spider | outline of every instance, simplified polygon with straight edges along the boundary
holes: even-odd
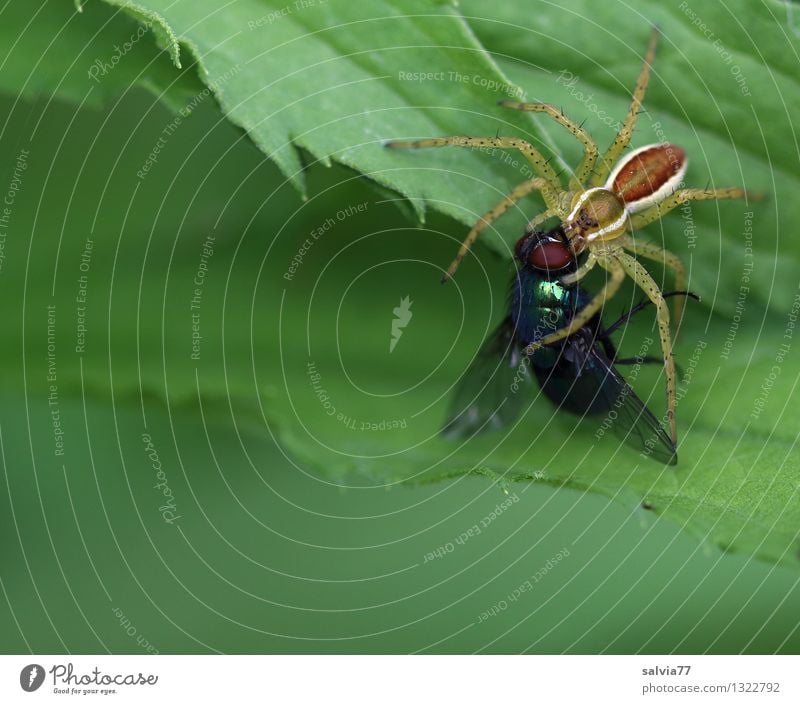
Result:
[[[606,284],[589,304],[575,315],[569,325],[529,344],[525,349],[526,354],[565,338],[582,328],[615,294],[627,275],[644,291],[655,307],[666,376],[667,416],[672,441],[677,444],[676,408],[676,376],[669,311],[660,288],[644,266],[632,254],[659,262],[673,271],[676,290],[686,290],[686,277],[683,265],[676,255],[650,242],[637,241],[626,233],[635,231],[661,218],[676,207],[689,201],[761,197],[740,188],[699,189],[682,187],[687,165],[687,155],[680,147],[667,143],[650,144],[634,150],[620,159],[631,139],[648,84],[659,35],[657,28],[653,28],[628,112],[620,130],[605,153],[600,156],[598,147],[586,131],[552,104],[500,101],[500,105],[513,109],[547,114],[572,133],[583,144],[583,156],[564,189],[559,175],[536,147],[521,139],[513,137],[474,137],[457,136],[387,142],[386,146],[393,149],[450,146],[520,150],[538,175],[518,185],[472,227],[442,280],[450,279],[481,232],[522,198],[536,190],[541,193],[547,209],[528,222],[525,233],[531,233],[549,218],[556,217],[562,222],[549,233],[569,243],[573,258],[586,253],[585,261],[575,272],[559,279],[565,285],[578,283],[597,264],[608,273]],[[677,331],[682,315],[683,298],[677,296],[674,311]],[[564,267],[564,262],[554,261],[551,266],[555,270]]]

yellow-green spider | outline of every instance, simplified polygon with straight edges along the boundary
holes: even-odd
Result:
[[[586,254],[585,260],[575,272],[560,279],[566,285],[577,283],[597,264],[608,272],[606,284],[590,303],[575,314],[569,325],[527,345],[526,354],[568,337],[588,323],[616,293],[626,276],[631,277],[655,305],[666,376],[667,418],[672,441],[677,444],[676,413],[676,376],[669,311],[659,286],[645,268],[633,255],[660,262],[673,271],[677,291],[686,289],[685,269],[677,256],[653,243],[634,240],[629,234],[659,219],[679,205],[692,200],[713,200],[760,197],[741,188],[699,189],[682,187],[687,165],[687,154],[678,146],[666,143],[652,144],[639,148],[620,158],[630,141],[648,84],[659,32],[654,27],[625,121],[606,152],[600,157],[598,147],[586,131],[553,105],[502,101],[500,105],[517,110],[545,113],[569,130],[583,145],[583,157],[564,187],[559,176],[541,152],[527,141],[513,137],[471,137],[459,136],[388,142],[386,146],[394,149],[448,146],[512,149],[520,150],[538,175],[518,185],[472,227],[442,281],[453,275],[481,231],[527,194],[536,191],[541,193],[547,209],[529,221],[526,231],[532,232],[549,218],[557,217],[561,222],[550,234],[569,241],[574,257]],[[682,316],[683,296],[675,297],[676,329]]]

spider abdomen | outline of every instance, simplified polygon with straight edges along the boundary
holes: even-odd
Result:
[[[620,161],[611,173],[606,184],[606,188],[616,193],[622,199],[628,212],[637,212],[659,202],[673,193],[682,181],[688,164],[686,153],[681,147],[667,143],[647,145],[636,150]]]

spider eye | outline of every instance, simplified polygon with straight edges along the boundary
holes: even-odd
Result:
[[[529,264],[536,269],[548,271],[559,270],[569,266],[573,259],[573,255],[569,247],[563,242],[551,240],[541,242],[533,248],[528,257]]]

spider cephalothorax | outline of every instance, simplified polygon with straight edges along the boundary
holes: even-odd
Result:
[[[659,286],[635,256],[660,262],[674,272],[676,290],[685,291],[686,279],[683,265],[677,256],[651,243],[633,239],[629,234],[653,222],[683,203],[695,200],[746,198],[754,196],[741,188],[705,189],[683,188],[683,180],[687,164],[686,153],[679,147],[667,143],[646,145],[621,158],[630,141],[649,80],[659,32],[654,28],[625,122],[609,147],[601,157],[598,147],[585,130],[552,105],[503,101],[501,105],[514,109],[547,114],[571,132],[584,146],[583,158],[569,177],[566,188],[549,162],[536,147],[521,139],[510,137],[473,138],[460,136],[388,142],[390,148],[417,148],[441,146],[488,147],[520,150],[538,175],[520,184],[473,226],[444,277],[450,278],[482,230],[526,195],[539,190],[547,209],[531,220],[526,231],[532,232],[549,218],[557,217],[561,223],[547,235],[568,240],[574,256],[586,253],[586,259],[576,270],[561,277],[563,284],[577,283],[597,264],[608,272],[606,284],[596,296],[573,317],[569,325],[529,344],[527,354],[571,335],[587,323],[617,291],[626,276],[633,279],[655,305],[667,384],[667,415],[672,441],[677,442],[675,415],[676,397],[676,377],[669,311]],[[675,297],[675,322],[679,325],[682,312],[682,297]]]

